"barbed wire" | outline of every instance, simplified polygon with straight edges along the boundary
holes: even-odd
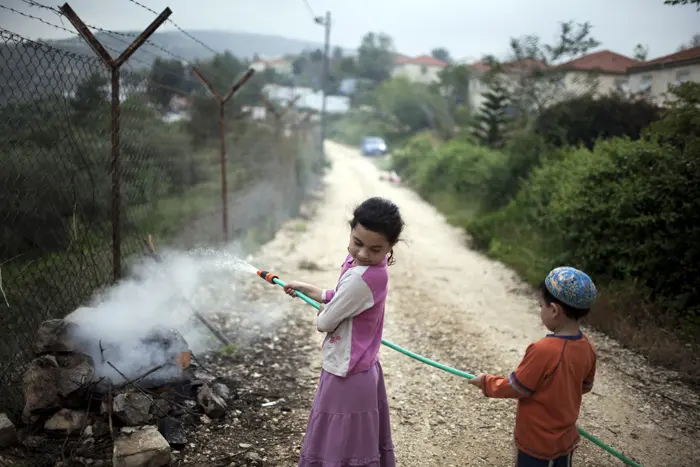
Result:
[[[211,52],[216,55],[220,54],[214,49],[192,35],[180,27],[179,25],[169,18],[166,20],[171,24],[183,34]],[[159,13],[152,9],[144,5],[136,0],[127,0],[154,14],[158,17]]]
[[[14,40],[18,42],[48,49],[54,52],[60,53],[68,57],[77,58],[90,61],[96,63],[102,63],[98,57],[88,54],[82,54],[65,50],[51,45],[44,41],[29,39],[7,29],[0,27],[0,33],[6,36],[6,40]],[[84,42],[82,36],[76,32],[29,14],[1,4],[0,8],[7,10],[24,17],[41,22],[46,25],[68,33],[78,38]],[[170,87],[157,82],[148,77],[144,77],[144,80],[157,87],[168,88],[175,93],[175,88]],[[132,56],[129,60],[150,68],[152,65],[144,61]],[[120,51],[108,45],[103,44],[104,48],[118,55]],[[180,76],[166,70],[164,70],[164,75],[180,78]],[[136,74],[131,63],[127,63],[130,72]],[[48,10],[60,13],[60,11],[47,6]],[[186,92],[178,89],[178,92],[183,95],[190,95]],[[36,2],[31,2],[33,6],[44,7]],[[155,54],[150,53],[157,58],[163,58]],[[119,39],[128,46],[130,43]],[[21,0],[29,4],[31,0]]]
[[[79,38],[82,42],[87,43],[80,34],[65,27],[57,25],[43,19],[27,13],[19,11],[13,8],[0,5],[0,7],[27,18],[35,20],[54,28],[68,33]],[[125,33],[106,29],[101,27],[86,23],[89,28],[107,35],[127,46],[131,45],[132,41],[128,41],[122,38],[128,38],[132,39],[138,37],[135,33]],[[145,44],[161,51],[180,62],[191,70],[195,68],[191,62],[180,55],[165,48],[157,44],[150,40],[146,40]],[[39,2],[35,0],[20,0],[30,6],[46,10],[55,14],[61,19],[65,16],[59,9]],[[197,39],[171,20],[168,19],[179,31],[189,38],[195,41],[217,56],[218,52]],[[146,67],[151,68],[152,64],[144,61],[132,56],[128,61],[138,63]],[[157,14],[155,11],[135,0],[128,0],[152,13]],[[140,49],[158,59],[163,59],[164,57],[145,48]],[[104,48],[118,55],[122,52],[107,45],[102,44]],[[207,70],[213,76],[220,79],[224,75],[214,70]],[[181,78],[180,76],[166,70],[160,70],[167,76]],[[147,78],[145,79],[158,87],[166,86]],[[41,41],[42,46],[53,47],[47,43]],[[126,64],[131,67],[130,63]]]

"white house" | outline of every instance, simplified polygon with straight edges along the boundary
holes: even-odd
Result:
[[[628,68],[639,65],[643,62],[608,50],[604,50],[586,55],[553,68],[554,71],[564,72],[563,79],[563,86],[566,94],[570,97],[591,92],[596,96],[606,95],[614,92],[629,93],[629,87]]]
[[[468,66],[471,72],[471,76],[469,82],[469,108],[472,113],[477,113],[486,99],[485,96],[490,90],[490,86],[487,84],[486,75],[491,72],[491,65],[483,61],[477,61]],[[544,69],[545,65],[537,60],[531,59],[524,59],[508,62],[503,64],[501,77],[502,81],[506,88],[513,88],[523,74],[531,73],[536,69]]]
[[[276,59],[261,59],[254,62],[251,66],[256,72],[260,72],[266,69],[274,69],[278,73],[284,75],[290,75],[293,73],[293,69],[292,62],[286,59],[282,58]]]
[[[292,87],[269,84],[263,87],[263,92],[270,100],[284,105],[295,98],[298,98],[295,104],[295,108],[300,109],[311,109],[320,112],[322,108],[323,93],[310,88],[302,87]],[[326,98],[326,111],[330,114],[342,114],[348,112],[350,108],[350,99],[345,96],[328,95]]]
[[[427,55],[422,55],[414,58],[400,55],[396,57],[392,76],[402,76],[407,78],[413,82],[428,84],[439,81],[439,72],[447,67],[448,63]]]
[[[632,66],[627,70],[630,92],[644,95],[653,102],[663,106],[670,98],[668,91],[669,86],[678,85],[687,81],[700,82],[700,47],[694,47]]]

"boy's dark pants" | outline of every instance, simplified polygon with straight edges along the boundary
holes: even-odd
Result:
[[[554,460],[545,460],[537,459],[524,453],[520,450],[517,456],[516,467],[572,467],[572,460],[573,452],[565,456],[562,456]]]

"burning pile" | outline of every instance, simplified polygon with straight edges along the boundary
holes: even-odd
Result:
[[[90,321],[71,319],[76,313],[89,313],[90,309],[80,309],[65,319],[51,320],[42,323],[33,344],[34,358],[24,375],[23,384],[24,398],[23,421],[26,425],[19,437],[25,447],[31,451],[46,445],[46,440],[58,436],[61,440],[71,440],[67,452],[86,465],[111,465],[122,467],[156,467],[169,465],[171,461],[170,446],[179,447],[187,443],[184,426],[214,418],[223,417],[226,413],[229,389],[191,361],[192,355],[183,336],[175,330],[159,328],[149,329],[125,342],[111,342],[108,336],[93,337],[82,323]],[[63,443],[62,452],[66,455],[67,441]],[[0,425],[8,424],[0,419]]]

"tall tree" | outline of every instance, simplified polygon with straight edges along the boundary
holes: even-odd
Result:
[[[700,45],[700,34],[694,34],[687,44],[683,44],[679,47],[678,51],[685,50],[691,48],[699,47]]]
[[[512,81],[511,96],[512,102],[519,116],[524,117],[545,108],[549,103],[568,97],[569,92],[562,83],[566,72],[562,70],[554,70],[550,67],[579,58],[599,46],[600,42],[590,35],[592,27],[589,22],[575,24],[570,21],[560,23],[560,33],[557,41],[551,44],[543,43],[537,35],[530,35],[511,39],[510,47],[511,51],[509,63],[499,64],[498,68],[508,73]],[[585,89],[584,93],[591,93],[597,87],[597,79],[593,74],[580,79],[578,89]]]
[[[301,54],[297,57],[296,57],[292,63],[293,74],[296,76],[301,76],[303,73],[309,61],[308,57],[304,54]]]
[[[648,57],[649,51],[649,47],[645,45],[639,44],[637,44],[634,49],[634,58],[641,61],[646,61]]]
[[[700,0],[664,0],[664,4],[673,6],[678,5],[690,5],[694,4],[697,5],[697,10],[700,11]]]
[[[150,101],[162,110],[167,110],[174,95],[176,95],[178,90],[181,90],[185,79],[185,70],[183,64],[178,60],[165,60],[160,58],[156,58],[149,74],[149,81],[147,89],[147,94]]]
[[[431,56],[435,58],[443,61],[449,63],[451,63],[452,60],[450,55],[447,49],[442,47],[438,47],[440,48],[434,48],[431,52]]]
[[[359,78],[364,78],[372,82],[376,85],[384,81],[390,77],[394,66],[395,48],[391,37],[382,33],[377,34],[370,32],[363,37],[358,51],[357,72]]]
[[[106,105],[108,101],[110,93],[109,81],[103,73],[96,72],[87,77],[89,78],[78,85],[73,98],[70,103],[76,118],[82,120],[89,116],[92,112],[103,109]]]
[[[441,95],[445,97],[450,112],[457,124],[464,123],[468,115],[470,71],[466,65],[452,65],[440,71],[438,75],[440,80],[437,86]]]
[[[494,148],[499,148],[503,146],[505,139],[505,135],[509,119],[508,115],[509,95],[507,90],[501,79],[495,79],[491,81],[489,90],[484,96],[485,99],[473,124],[473,133],[481,144]]]

